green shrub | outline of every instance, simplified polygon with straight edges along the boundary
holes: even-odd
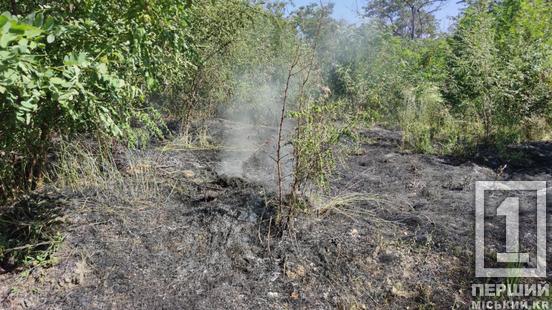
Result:
[[[403,142],[406,146],[413,147],[416,151],[428,153],[446,153],[451,151],[457,147],[460,140],[460,129],[459,124],[451,115],[442,98],[439,90],[436,86],[430,85],[422,85],[415,88],[408,88],[403,91],[404,101],[402,106],[399,110],[399,124],[403,132]]]
[[[69,53],[62,58],[57,55],[47,55],[49,45],[66,34],[66,29],[56,26],[52,18],[44,18],[42,14],[32,15],[22,20],[4,13],[0,18],[0,98],[1,105],[0,124],[0,146],[3,153],[1,162],[2,182],[0,194],[7,194],[19,184],[30,186],[41,173],[50,142],[55,136],[71,134],[80,131],[99,131],[111,136],[121,136],[128,127],[127,119],[132,115],[131,105],[126,104],[138,91],[110,72],[105,64],[94,60],[85,53]]]
[[[212,70],[217,62],[211,62],[233,42],[237,30],[245,27],[250,16],[260,12],[246,2],[237,0],[221,3],[209,1],[109,1],[91,0],[43,1],[24,0],[0,5],[0,10],[11,10],[14,15],[5,12],[0,19],[0,156],[0,197],[35,187],[41,175],[52,140],[60,138],[68,139],[77,133],[83,133],[101,140],[121,139],[131,144],[143,144],[151,134],[161,135],[159,110],[182,118],[194,110],[202,109],[202,103],[194,99],[198,97],[213,98],[219,80],[225,78],[223,70]],[[146,100],[166,94],[172,95],[174,101],[150,103]],[[218,81],[215,77],[218,71],[223,73]],[[210,82],[203,84],[204,74]]]
[[[328,189],[330,177],[335,170],[337,164],[342,153],[344,144],[341,143],[343,137],[352,137],[353,133],[352,129],[355,119],[347,113],[347,104],[343,101],[330,102],[320,98],[319,100],[303,104],[299,110],[291,113],[291,116],[296,120],[297,124],[296,132],[292,142],[294,150],[295,166],[293,171],[294,175],[294,190],[301,190],[303,186],[313,185],[321,189]]]
[[[550,120],[550,111],[552,100],[552,85],[550,81],[552,72],[551,25],[551,4],[545,1],[505,1],[493,5],[493,10],[489,10],[490,1],[479,1],[471,5],[460,19],[458,27],[450,41],[451,49],[448,66],[450,74],[444,96],[451,102],[455,115],[470,122],[483,124],[484,130],[483,135],[479,138],[480,142],[495,144],[505,144],[524,141],[524,124],[531,124],[529,120],[541,117]]]

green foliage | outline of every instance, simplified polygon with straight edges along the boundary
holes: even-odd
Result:
[[[369,0],[364,8],[366,17],[375,18],[380,24],[388,29],[395,35],[412,39],[417,38],[421,38],[435,35],[437,27],[437,22],[435,17],[431,12],[435,6],[437,6],[444,0]]]
[[[189,57],[193,52],[188,24],[191,8],[186,1],[169,0],[159,1],[111,1],[85,0],[48,1],[40,5],[31,0],[17,1],[17,14],[32,14],[37,11],[56,20],[66,31],[67,35],[48,50],[49,55],[63,58],[67,53],[81,51],[104,63],[121,78],[131,85],[139,87],[143,91],[150,91],[177,79],[179,72],[192,64]]]
[[[470,6],[463,16],[454,35],[450,40],[451,50],[449,65],[450,79],[445,93],[446,97],[453,105],[453,110],[467,120],[476,124],[482,124],[484,131],[480,141],[500,144],[523,141],[528,138],[524,126],[536,118],[543,117],[550,122],[550,111],[552,100],[552,86],[550,82],[552,70],[551,29],[551,4],[545,1],[505,1],[495,5],[492,11],[488,11],[489,3],[483,0]]]
[[[105,64],[93,61],[85,52],[67,54],[62,61],[42,56],[45,48],[53,39],[54,33],[58,36],[63,35],[63,30],[58,30],[39,28],[4,15],[7,22],[2,28],[2,46],[0,62],[3,68],[1,80],[3,118],[2,123],[8,126],[7,132],[17,132],[25,134],[40,133],[47,135],[49,131],[71,132],[82,127],[100,127],[111,135],[116,136],[121,135],[122,131],[116,124],[114,118],[120,119],[125,116],[118,114],[117,103],[121,103],[132,89],[128,88],[125,82],[110,73]],[[39,138],[36,136],[29,139]]]
[[[399,120],[397,112],[404,102],[404,89],[409,89],[421,83],[431,83],[440,85],[446,76],[445,64],[446,48],[446,41],[439,39],[429,39],[417,41],[405,40],[386,33],[378,32],[373,26],[368,25],[357,29],[344,40],[349,40],[354,43],[339,42],[339,45],[345,47],[338,55],[336,68],[330,73],[330,84],[335,94],[348,99],[353,106],[376,112],[379,116],[379,121],[394,124]]]
[[[311,184],[326,190],[329,186],[330,177],[335,170],[339,155],[342,153],[344,144],[341,144],[343,137],[352,137],[353,133],[352,131],[354,119],[346,114],[347,105],[344,101],[328,102],[321,100],[305,103],[300,109],[294,112],[290,113],[297,123],[296,133],[292,142],[294,149],[295,160],[294,177],[294,188],[299,191],[301,186]]]
[[[422,85],[412,89],[405,89],[403,95],[405,99],[403,105],[399,110],[399,124],[403,132],[403,141],[405,145],[413,148],[417,151],[427,153],[447,153],[455,150],[460,131],[460,125],[458,121],[454,119],[445,105],[438,88],[432,85]]]
[[[203,0],[191,2],[188,24],[190,43],[193,48],[193,53],[187,58],[192,62],[192,66],[184,70],[180,69],[177,73],[179,79],[173,88],[167,88],[163,91],[169,95],[168,103],[162,108],[175,117],[187,122],[192,118],[194,113],[213,113],[217,105],[229,101],[233,87],[233,69],[246,62],[244,56],[251,55],[251,50],[257,45],[250,45],[248,50],[241,50],[245,55],[236,54],[241,41],[247,36],[246,32],[255,30],[255,25],[262,25],[260,21],[270,23],[269,19],[263,19],[266,13],[261,7],[251,5],[242,0],[216,1]],[[257,38],[256,44],[262,42]]]
[[[473,122],[482,124],[484,128],[484,134],[487,139],[491,136],[495,116],[496,105],[501,95],[499,84],[500,80],[506,78],[497,71],[499,61],[494,43],[494,34],[491,16],[480,12],[486,10],[483,4],[481,7],[470,7],[461,21],[451,43],[450,72],[451,76],[450,91],[456,95],[450,97],[455,109]]]
[[[129,116],[129,111],[126,107],[127,99],[138,92],[121,79],[110,73],[106,65],[93,60],[84,52],[67,54],[63,58],[56,55],[47,55],[48,48],[53,41],[66,35],[66,29],[55,25],[52,18],[44,18],[42,14],[31,15],[24,19],[19,19],[6,13],[0,17],[1,30],[0,35],[0,99],[2,112],[0,118],[0,146],[4,153],[0,162],[3,184],[0,193],[6,193],[17,187],[17,183],[30,182],[39,175],[50,139],[55,135],[65,135],[80,131],[98,130],[112,136],[121,136],[125,127],[125,121]],[[18,174],[27,179],[17,179]]]
[[[382,30],[369,23],[356,28],[338,27],[337,49],[333,56],[333,67],[327,68],[327,79],[336,96],[347,99],[355,107],[361,107],[377,115],[377,121],[391,126],[399,125],[405,134],[405,143],[420,151],[429,152],[456,152],[460,149],[470,150],[479,143],[498,145],[548,137],[551,129],[552,85],[552,6],[549,1],[479,1],[471,2],[459,19],[454,32],[447,38],[407,40],[387,29]],[[380,17],[400,7],[384,6],[392,2],[372,1],[371,5],[372,15]],[[425,100],[426,95],[430,93],[444,100]]]
[[[199,110],[197,96],[211,98],[219,80],[227,78],[213,67],[218,62],[209,62],[225,51],[234,41],[238,30],[244,27],[259,10],[241,0],[228,1],[224,3],[208,1],[121,1],[77,0],[36,2],[31,0],[0,4],[0,9],[9,10],[18,16],[5,13],[0,18],[0,97],[1,102],[0,127],[0,196],[9,196],[12,192],[33,188],[41,175],[52,140],[59,138],[68,138],[79,132],[108,140],[112,137],[125,140],[130,144],[143,144],[149,134],[160,135],[160,111],[168,111],[177,116],[189,115],[192,109]],[[162,101],[152,105],[146,99],[167,96],[173,99],[168,105]],[[203,83],[206,76],[209,83]]]
[[[256,14],[250,20],[251,26],[243,29],[236,35],[233,42],[227,48],[224,54],[212,58],[209,64],[204,67],[204,78],[209,85],[204,88],[209,90],[203,92],[199,100],[219,103],[218,107],[228,112],[242,113],[247,110],[247,114],[256,116],[258,122],[273,125],[276,118],[275,114],[276,101],[279,101],[280,93],[287,74],[287,67],[291,60],[298,40],[290,22],[267,13],[257,8],[262,13]]]
[[[369,1],[366,13],[374,19],[356,27],[331,19],[332,6],[308,5],[286,16],[284,2],[272,1],[267,4],[240,0],[219,1],[199,0],[133,1],[73,0],[53,1],[22,0],[0,3],[0,11],[11,11],[0,16],[0,197],[35,187],[42,173],[54,140],[71,140],[77,133],[107,141],[118,138],[132,145],[146,144],[151,135],[161,135],[162,119],[176,119],[185,123],[196,117],[207,117],[222,111],[246,111],[262,116],[262,123],[274,123],[274,107],[288,76],[289,63],[297,63],[291,80],[289,109],[300,125],[296,135],[297,155],[307,159],[297,177],[323,186],[334,161],[329,150],[341,133],[339,111],[349,111],[370,116],[368,120],[402,128],[405,144],[420,151],[433,153],[452,152],[481,143],[502,144],[549,137],[552,117],[552,5],[546,0],[471,1],[459,19],[454,32],[447,38],[436,36],[434,16],[429,12],[429,5],[440,1]],[[331,98],[319,98],[318,88],[331,90]],[[383,20],[389,17],[388,27],[381,27]]]

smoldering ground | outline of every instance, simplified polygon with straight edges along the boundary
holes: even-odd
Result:
[[[51,268],[34,268],[26,278],[13,273],[1,275],[0,294],[2,308],[57,308],[120,309],[179,308],[204,309],[220,308],[243,309],[386,307],[401,308],[423,304],[444,306],[467,305],[472,278],[473,210],[473,181],[497,178],[496,171],[470,162],[455,162],[439,157],[406,153],[400,151],[400,134],[376,128],[361,134],[364,143],[354,154],[350,154],[331,182],[335,199],[318,214],[300,214],[286,234],[276,234],[270,220],[273,212],[269,202],[275,198],[268,186],[236,177],[222,176],[218,173],[223,151],[215,149],[185,149],[173,144],[129,154],[131,170],[120,178],[111,178],[113,184],[80,192],[64,192],[65,203],[58,203],[64,215],[63,234],[65,240],[56,254],[58,263]],[[213,139],[222,143],[224,134],[243,126],[232,122],[214,121],[206,124]],[[350,199],[354,194],[374,199]]]
[[[257,72],[252,75],[243,75],[236,79],[248,86],[238,89],[231,103],[221,108],[222,122],[228,122],[233,123],[222,134],[222,149],[218,174],[233,177],[238,177],[263,184],[269,187],[275,188],[277,183],[276,152],[278,145],[278,128],[281,115],[283,100],[282,96],[285,86],[282,81],[257,79],[254,77],[265,76],[262,72]],[[287,111],[284,116],[286,118],[283,124],[283,138],[280,144],[282,148],[281,154],[284,182],[288,188],[290,183],[293,164],[292,147],[290,141],[295,122],[288,118]],[[289,92],[288,109],[294,108],[294,101],[299,91],[294,86]]]

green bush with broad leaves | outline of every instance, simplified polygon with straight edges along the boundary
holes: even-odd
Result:
[[[204,86],[206,67],[212,68],[215,57],[225,52],[235,39],[236,32],[247,25],[252,16],[260,11],[245,1],[233,0],[220,3],[204,0],[193,1],[165,0],[161,1],[131,0],[116,1],[86,0],[43,1],[23,0],[0,3],[0,12],[5,11],[0,19],[0,106],[0,198],[34,187],[42,174],[53,140],[69,139],[76,134],[84,134],[104,142],[116,138],[131,144],[139,144],[144,137],[161,134],[161,112],[182,117],[190,114],[189,110],[202,108],[196,97],[201,96],[207,97],[217,88],[216,82]],[[171,102],[150,100],[171,97]]]
[[[122,136],[128,128],[128,119],[133,115],[126,103],[140,92],[110,72],[107,65],[92,58],[85,52],[69,53],[62,57],[48,54],[50,45],[67,35],[67,30],[63,27],[57,26],[53,18],[46,18],[41,14],[31,15],[26,18],[17,18],[5,12],[0,18],[0,98],[1,109],[0,120],[0,146],[1,152],[0,170],[2,182],[0,190],[4,195],[20,186],[31,186],[41,174],[51,140],[55,137],[68,135],[78,132],[98,131],[110,136]]]

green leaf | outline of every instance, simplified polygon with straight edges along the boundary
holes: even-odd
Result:
[[[49,79],[50,83],[54,85],[65,85],[68,83],[65,80],[58,77],[53,77]]]
[[[87,53],[82,52],[84,53],[79,53],[78,57],[78,61],[77,59],[79,65],[86,65],[88,64],[87,59]]]
[[[18,45],[21,47],[27,47],[29,42],[29,40],[25,38],[23,38],[18,41]]]
[[[37,13],[33,12],[29,14],[23,19],[23,23],[24,22],[28,24],[32,24],[35,19],[36,14]]]
[[[113,135],[117,137],[122,136],[122,132],[118,126],[114,124],[111,127],[111,131]]]
[[[33,22],[32,21],[33,26],[38,27],[42,27],[44,22],[44,17],[43,13],[38,13],[38,15],[37,13]]]
[[[99,63],[101,64],[98,64],[96,68],[98,72],[98,73],[102,74],[106,74],[108,73],[107,66],[103,63]]]
[[[49,44],[54,42],[55,40],[55,36],[53,34],[49,34],[47,37],[47,43],[49,43]]]
[[[27,38],[34,38],[42,34],[42,30],[39,28],[32,28],[30,29],[25,31],[25,33],[24,33]]]
[[[11,22],[9,21],[7,22],[2,26],[0,30],[0,34],[5,34],[9,33],[9,32],[11,28]]]
[[[50,69],[46,70],[42,75],[44,77],[49,78],[54,76],[54,72]]]
[[[16,115],[17,120],[20,122],[24,123],[25,121],[25,116],[24,116],[25,114],[20,112],[19,111]]]
[[[12,22],[10,31],[14,33],[20,34],[24,34],[25,32],[36,28],[31,25],[22,23]]]
[[[43,24],[42,28],[46,30],[50,30],[54,25],[55,24],[55,20],[52,17],[48,16],[45,20]]]
[[[9,69],[5,71],[4,74],[5,81],[10,82],[8,83],[13,83],[19,79],[19,75],[16,71],[12,69]]]
[[[29,53],[28,45],[29,41],[28,40],[23,38],[24,39],[20,39],[18,43],[18,47],[21,53]]]
[[[32,111],[36,110],[37,106],[36,104],[32,103],[29,101],[22,101],[21,104],[22,110],[28,111]]]
[[[0,15],[0,28],[4,26],[8,21],[9,20],[6,16]]]
[[[150,77],[148,77],[146,83],[147,81],[147,85],[149,88],[153,88],[157,85],[157,81],[154,78]]]
[[[1,35],[0,40],[0,48],[7,48],[8,44],[18,39],[20,37],[16,35],[11,33],[5,33]]]
[[[59,96],[58,100],[61,102],[64,101],[69,101],[73,100],[73,94],[69,92],[70,93],[65,93]]]

